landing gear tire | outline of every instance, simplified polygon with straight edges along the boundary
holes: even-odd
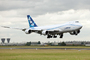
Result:
[[[63,34],[62,35],[61,33],[60,38],[63,38]]]
[[[54,35],[53,38],[57,38],[58,37]]]
[[[51,35],[47,35],[47,38],[52,38],[52,36]]]

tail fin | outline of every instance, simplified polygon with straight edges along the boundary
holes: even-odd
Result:
[[[29,26],[30,27],[37,27],[36,23],[34,22],[30,15],[27,15]]]

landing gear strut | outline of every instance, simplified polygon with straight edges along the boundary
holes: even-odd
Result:
[[[60,38],[63,38],[63,34],[64,33],[60,34]]]
[[[58,37],[54,35],[53,36],[49,35],[48,36],[47,34],[47,38],[53,38],[51,37],[56,38]]]
[[[53,38],[57,38],[58,37],[54,35]]]
[[[47,38],[52,38],[52,36],[51,35],[47,35]]]

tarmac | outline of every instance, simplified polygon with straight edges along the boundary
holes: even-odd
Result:
[[[60,49],[71,50],[90,50],[90,48],[0,48],[1,49],[37,49],[35,50],[40,49]]]

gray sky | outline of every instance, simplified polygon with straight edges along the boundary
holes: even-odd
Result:
[[[37,24],[39,26],[49,25],[58,24],[64,23],[70,21],[78,20],[83,26],[82,30],[81,28],[81,33],[77,36],[73,36],[68,33],[64,34],[64,38],[63,39],[59,39],[59,37],[56,39],[47,39],[46,36],[41,36],[38,34],[33,33],[29,35],[26,35],[23,31],[12,29],[7,29],[0,27],[0,38],[1,38],[5,37],[6,38],[10,37],[11,38],[11,42],[20,42],[37,41],[45,42],[52,41],[50,42],[57,41],[70,41],[68,40],[73,41],[90,41],[90,13],[90,0],[0,0],[0,26],[8,26],[13,27],[28,28],[27,15],[31,15],[31,16]]]

